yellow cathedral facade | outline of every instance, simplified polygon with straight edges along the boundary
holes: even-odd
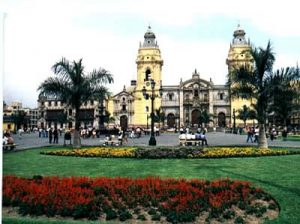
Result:
[[[151,101],[149,97],[144,97],[143,91],[154,95],[154,111],[159,110],[164,114],[164,119],[158,125],[166,128],[193,127],[197,127],[204,124],[201,116],[205,113],[210,115],[210,121],[206,125],[218,127],[231,127],[233,123],[233,110],[241,109],[245,105],[249,106],[251,102],[243,100],[229,100],[228,89],[227,85],[215,85],[212,79],[208,80],[203,79],[200,73],[195,69],[191,68],[191,75],[190,79],[182,80],[176,85],[167,85],[162,82],[163,78],[163,58],[155,34],[149,26],[144,35],[144,40],[140,43],[137,55],[136,62],[137,70],[136,75],[136,79],[131,81],[129,86],[125,86],[122,90],[105,101],[105,110],[109,112],[110,116],[114,118],[114,125],[120,126],[124,129],[135,127],[140,127],[145,128],[150,125],[151,105]],[[50,127],[57,126],[63,128],[74,128],[74,122],[70,121],[74,115],[74,109],[69,107],[58,100],[45,97],[38,98],[38,105],[40,117],[38,124],[39,127]],[[244,52],[250,49],[250,41],[246,40],[244,31],[239,25],[234,32],[232,41],[230,44],[228,56],[226,59],[229,74],[234,69],[241,65],[248,64],[251,66],[252,58]],[[81,126],[99,128],[100,103],[96,100],[92,100],[83,104],[80,112]],[[57,118],[63,114],[67,115],[68,123],[62,123],[59,125]],[[237,120],[236,125],[243,125],[242,121]]]
[[[151,92],[151,80],[155,82],[154,92],[156,96],[154,102],[154,110],[160,109],[165,116],[163,124],[166,128],[193,126],[198,126],[203,125],[200,118],[202,113],[205,111],[211,116],[210,126],[220,126],[218,127],[232,126],[233,120],[232,121],[233,110],[241,109],[245,105],[249,106],[251,102],[244,100],[228,100],[228,87],[224,85],[215,85],[212,80],[204,80],[196,69],[192,73],[191,78],[187,80],[180,80],[179,85],[165,85],[162,83],[163,65],[163,61],[156,37],[150,26],[144,35],[144,40],[139,47],[136,61],[137,69],[137,75],[136,80],[132,80],[129,87],[124,87],[122,91],[111,97],[108,101],[108,111],[114,117],[117,124],[124,128],[133,127],[147,127],[148,125],[151,112],[151,99],[145,99],[142,93],[143,87],[149,92]],[[228,56],[226,60],[229,73],[238,66],[243,65],[246,63],[251,64],[253,60],[244,52],[250,49],[250,41],[246,41],[245,36],[245,32],[239,25],[233,35],[233,39],[230,45]],[[242,121],[237,120],[237,125],[242,123]],[[159,93],[160,87],[162,91],[162,97]]]

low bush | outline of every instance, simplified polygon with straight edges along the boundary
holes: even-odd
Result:
[[[82,149],[76,149],[70,150],[70,149],[46,151],[42,151],[41,154],[49,155],[66,156],[89,157],[116,158],[126,158],[149,159],[170,159],[193,158],[197,159],[202,158],[217,158],[240,157],[248,157],[271,156],[279,156],[284,155],[299,154],[300,151],[293,151],[274,149],[261,149],[254,147],[208,147],[204,148],[200,147],[158,147],[152,148],[154,147],[119,147],[121,148],[113,147],[97,147]]]

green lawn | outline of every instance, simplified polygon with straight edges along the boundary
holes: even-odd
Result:
[[[277,200],[281,207],[281,212],[279,218],[271,223],[299,223],[300,217],[300,155],[267,157],[241,158],[217,159],[173,159],[151,160],[121,159],[85,158],[39,155],[40,150],[49,150],[49,147],[44,149],[35,149],[17,152],[3,154],[3,174],[14,174],[20,176],[31,177],[35,175],[51,176],[55,175],[62,176],[88,176],[92,177],[101,176],[108,176],[112,177],[117,176],[140,177],[153,176],[181,178],[185,178],[189,179],[194,178],[203,179],[230,178],[250,181],[256,186],[260,187],[273,195]],[[4,223],[11,223],[17,221],[13,223],[30,223],[27,218],[22,221],[19,219],[3,218]],[[65,222],[68,223],[78,223],[76,222]],[[47,221],[40,223],[46,223]]]
[[[300,136],[298,135],[288,135],[286,139],[284,140],[289,141],[300,141]],[[278,140],[283,140],[282,136],[278,136]]]

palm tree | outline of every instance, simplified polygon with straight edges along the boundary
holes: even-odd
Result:
[[[82,64],[82,60],[70,62],[67,59],[63,58],[53,65],[52,69],[56,77],[50,77],[43,82],[38,88],[40,97],[41,95],[49,96],[53,96],[75,109],[75,129],[73,141],[73,147],[77,148],[81,147],[80,135],[79,131],[80,125],[80,120],[79,113],[80,107],[83,103],[88,101],[94,99],[94,96],[101,95],[102,92],[108,90],[102,86],[113,81],[113,76],[109,72],[104,69],[94,70],[86,75],[84,71],[84,67]]]
[[[204,110],[203,111],[200,116],[201,116],[201,120],[205,125],[206,126],[211,120],[212,122],[211,116],[212,118],[212,114],[209,114],[207,110],[206,109]]]
[[[277,70],[274,75],[271,79],[273,91],[273,98],[269,112],[271,113],[274,112],[273,114],[281,119],[283,127],[287,125],[287,120],[291,115],[294,110],[300,109],[300,105],[295,101],[299,95],[298,90],[295,85],[297,83],[292,81],[297,79],[297,73],[299,70],[297,67],[296,69],[287,67],[286,69]],[[296,76],[289,75],[289,73],[293,74]]]
[[[12,114],[11,117],[15,125],[15,129],[16,129],[15,131],[19,130],[18,129],[22,128],[22,126],[27,128],[27,125],[29,121],[29,117],[28,117],[26,112],[22,110],[18,110]]]
[[[274,84],[278,74],[277,72],[273,73],[272,70],[275,59],[272,47],[270,41],[269,41],[265,49],[252,47],[249,52],[253,59],[253,65],[245,65],[237,68],[231,73],[229,78],[228,83],[230,87],[230,93],[232,98],[237,98],[252,99],[252,102],[254,102],[253,106],[257,113],[257,118],[259,126],[259,137],[258,148],[268,148],[268,145],[265,132],[265,128],[267,117],[267,113],[270,107],[270,103],[273,98],[274,94]],[[285,82],[289,82],[296,79],[294,78],[299,76],[299,70],[289,69],[283,73],[284,78]]]
[[[155,114],[156,112],[155,117],[155,121],[158,122],[159,126],[160,129],[160,127],[161,122],[162,122],[164,127],[165,115],[165,114],[161,108],[160,106],[158,109],[155,109]]]
[[[243,105],[242,109],[238,109],[237,111],[238,113],[237,118],[241,120],[243,120],[244,123],[244,127],[246,127],[246,121],[250,119],[255,119],[256,117],[256,111],[251,109],[249,109],[251,108],[245,105]]]

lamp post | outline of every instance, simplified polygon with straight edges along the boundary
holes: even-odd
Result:
[[[151,134],[149,142],[150,147],[151,146],[155,146],[156,144],[156,142],[154,130],[154,101],[156,97],[158,97],[155,93],[155,84],[156,84],[154,80],[152,79],[150,83],[151,85],[151,94],[147,93],[145,86],[143,87],[142,92],[143,95],[145,99],[151,99],[151,115],[150,113],[151,121]],[[162,88],[160,85],[159,91],[159,95],[162,96]]]
[[[236,129],[236,117],[235,113],[235,111],[236,113],[235,108],[233,108],[233,133],[236,134],[237,134]]]
[[[148,131],[149,127],[148,121],[149,117],[147,113],[147,129]]]

